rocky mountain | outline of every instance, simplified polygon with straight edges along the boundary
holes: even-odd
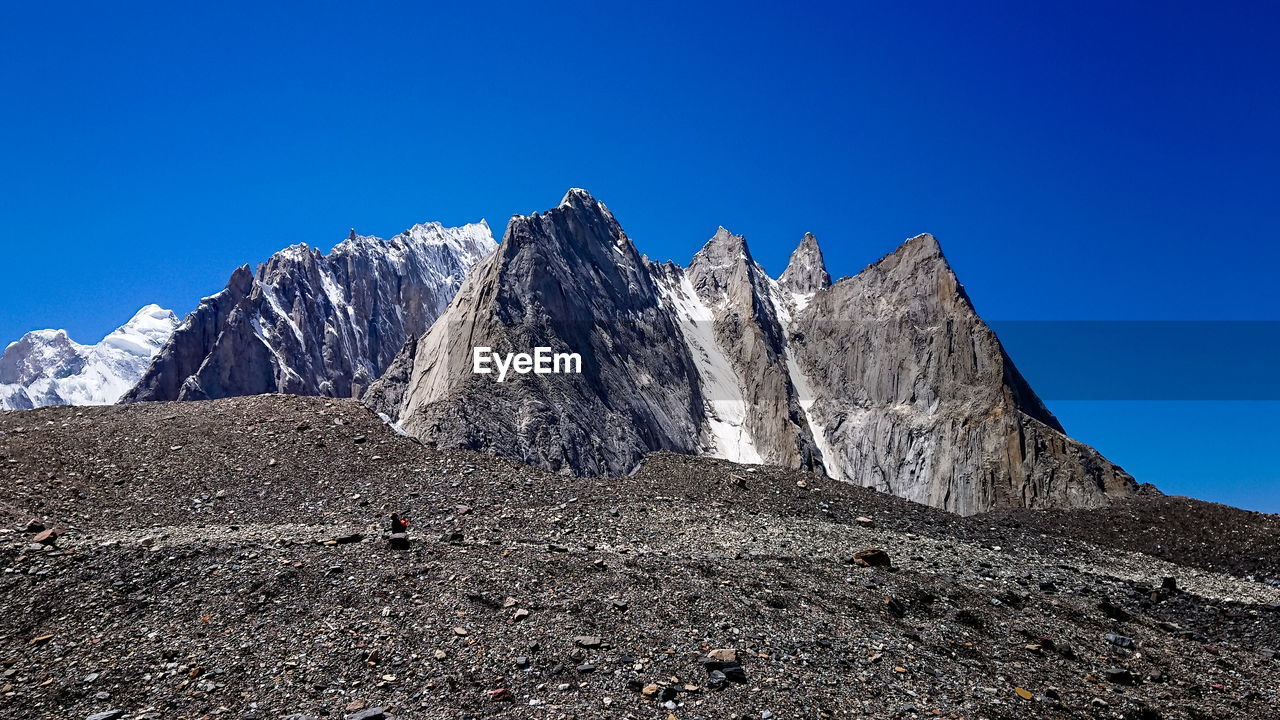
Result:
[[[499,250],[474,268],[448,309],[422,338],[403,353],[367,396],[371,407],[398,420],[408,432],[441,445],[483,450],[560,471],[625,474],[636,466],[647,451],[659,448],[688,453],[700,451],[700,382],[675,318],[663,306],[657,277],[608,210],[583,190],[571,190],[560,205],[544,214],[512,217]],[[489,347],[499,352],[523,352],[541,346],[582,355],[582,375],[528,375],[501,383],[472,372],[472,347]]]
[[[787,312],[777,304],[775,284],[750,254],[744,238],[721,228],[697,254],[682,275],[687,286],[682,294],[670,289],[666,295],[667,305],[689,331],[685,342],[714,358],[703,375],[710,381],[704,394],[708,401],[704,414],[706,423],[712,428],[715,441],[708,454],[744,462],[758,462],[810,469],[818,466],[821,461],[788,372],[783,321]]]
[[[253,273],[247,265],[235,270],[224,290],[203,300],[183,322],[137,384],[125,396],[124,401],[194,400],[274,392],[356,398],[385,370],[406,341],[424,332],[445,308],[471,267],[496,247],[489,226],[483,221],[449,229],[437,223],[419,224],[389,239],[352,234],[326,254],[302,243],[279,251]]]
[[[1024,380],[992,331],[982,322],[932,236],[920,235],[857,275],[814,294],[796,313],[788,330],[797,378],[808,386],[807,415],[818,432],[825,470],[830,476],[966,514],[998,507],[1090,507],[1131,491],[1133,479],[1087,446],[1072,440]]]
[[[744,238],[721,228],[685,268],[643,258],[609,210],[584,190],[573,189],[559,206],[543,214],[513,217],[498,251],[476,267],[442,317],[417,343],[409,344],[367,395],[366,402],[405,431],[441,446],[481,450],[568,473],[621,474],[632,471],[648,451],[664,450],[812,470],[965,515],[1001,507],[1093,507],[1130,494],[1137,487],[1131,477],[1083,444],[1070,439],[1023,379],[991,330],[981,321],[931,235],[919,236],[854,277],[831,284],[815,237],[806,235],[777,281],[752,258]],[[473,347],[527,353],[539,345],[583,356],[582,375],[522,374],[501,382],[472,372]]]
[[[94,345],[83,345],[72,341],[64,330],[39,330],[30,332],[8,346],[0,357],[0,410],[28,409],[51,405],[97,405],[114,403],[138,381],[152,359],[169,338],[179,321],[173,312],[152,304],[143,307],[126,323]]]

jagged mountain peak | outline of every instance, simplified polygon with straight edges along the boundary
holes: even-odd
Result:
[[[484,218],[478,221],[455,227],[446,226],[439,222],[433,221],[418,223],[387,239],[374,235],[364,235],[351,228],[347,237],[333,247],[327,255],[319,252],[313,252],[315,260],[363,254],[384,254],[390,252],[396,254],[426,254],[438,256],[442,251],[466,258],[465,264],[470,265],[493,250],[496,246],[490,227]]]
[[[236,268],[223,291],[204,299],[126,397],[125,401],[204,399],[270,392],[356,397],[385,370],[406,340],[425,331],[450,301],[469,269],[497,247],[484,221],[454,228],[431,222],[418,224],[388,240],[352,231],[327,254],[303,242],[273,254],[254,274],[247,265]]]
[[[812,233],[806,232],[800,243],[790,256],[788,265],[778,281],[784,289],[799,293],[814,293],[831,285],[831,279],[826,269],[822,253],[816,238]]]
[[[499,255],[506,259],[513,258],[531,244],[538,246],[537,252],[550,258],[563,257],[594,257],[593,265],[606,267],[614,263],[604,261],[611,253],[627,260],[624,264],[639,267],[644,261],[609,209],[585,190],[571,187],[558,206],[541,213],[512,216],[505,231]]]
[[[939,241],[931,233],[922,233],[903,241],[893,250],[867,266],[855,276],[842,278],[838,284],[848,283],[856,278],[865,278],[881,274],[891,275],[904,279],[916,278],[926,275],[937,275],[949,279],[948,284],[957,296],[964,296],[964,290],[957,280],[954,272],[942,251]]]
[[[259,268],[259,275],[261,275],[264,268],[269,269],[293,263],[299,263],[316,262],[323,258],[324,254],[317,248],[304,242],[291,245],[275,253],[264,263]]]
[[[711,273],[721,275],[741,266],[750,266],[755,264],[745,237],[734,233],[720,225],[713,235],[694,256],[688,268],[698,274]],[[722,283],[727,278],[721,278]]]
[[[424,244],[430,246],[447,246],[457,248],[463,248],[469,241],[473,242],[478,238],[492,238],[492,232],[486,220],[482,218],[476,222],[454,227],[448,227],[439,222],[434,221],[416,224],[392,238],[392,242],[399,241]]]
[[[926,232],[927,233],[921,233],[904,241],[900,249],[910,251],[921,255],[937,257],[942,257],[942,251],[940,243],[934,235]]]
[[[745,237],[734,233],[721,226],[716,232],[693,257],[686,271],[694,287],[704,300],[711,301],[727,294],[735,296],[741,302],[737,303],[739,311],[754,314],[761,311],[768,292],[768,284],[772,282],[763,268],[753,258]]]
[[[570,188],[563,197],[559,205],[541,214],[548,217],[563,216],[567,213],[575,213],[584,218],[601,218],[606,224],[610,224],[616,227],[616,234],[623,234],[621,228],[613,214],[604,203],[598,200],[587,190],[580,188]],[[530,219],[523,216],[513,216],[512,221],[519,219]],[[533,217],[540,216],[536,212]]]
[[[237,291],[241,294],[247,293],[252,286],[254,279],[254,273],[249,264],[244,264],[234,269],[229,279],[227,288]]]
[[[590,192],[585,189],[574,187],[567,190],[558,207],[562,208],[567,206],[582,207],[587,207],[600,204]]]
[[[387,242],[377,236],[361,234],[354,229],[351,229],[347,237],[332,247],[328,254],[332,255],[350,252],[374,243],[381,244]]]
[[[720,225],[711,239],[704,245],[704,249],[708,246],[715,246],[722,247],[728,250],[737,250],[741,252],[745,258],[749,260],[751,256],[747,242],[744,235],[736,234]]]
[[[922,233],[905,240],[894,250],[872,265],[879,265],[885,263],[896,264],[904,262],[916,263],[921,262],[935,262],[948,265],[947,261],[940,244],[936,237],[929,233]]]

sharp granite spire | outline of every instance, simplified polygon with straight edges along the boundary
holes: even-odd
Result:
[[[821,250],[813,233],[806,233],[796,249],[792,253],[787,267],[779,279],[779,284],[786,290],[798,293],[813,293],[831,286],[831,278],[827,271]]]

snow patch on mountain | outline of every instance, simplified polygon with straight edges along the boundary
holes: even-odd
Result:
[[[790,298],[796,310],[796,315],[804,311],[812,300],[816,293],[810,292],[806,293],[792,293]]]
[[[746,426],[747,402],[731,362],[715,338],[714,312],[698,295],[686,274],[681,270],[678,285],[667,278],[658,284],[662,296],[677,318],[681,332],[702,381],[702,394],[707,404],[707,423],[712,435],[713,446],[709,450],[711,456],[747,464],[760,464],[762,459]]]

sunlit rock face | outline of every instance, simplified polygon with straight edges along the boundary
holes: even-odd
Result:
[[[441,317],[418,341],[409,343],[365,396],[366,403],[403,430],[435,445],[479,450],[574,474],[616,475],[632,471],[648,452],[663,450],[801,468],[963,514],[1003,507],[1093,507],[1134,492],[1133,479],[1090,448],[1070,439],[1023,379],[994,334],[978,316],[932,236],[920,235],[854,277],[831,282],[815,237],[806,234],[776,281],[753,259],[744,238],[720,228],[686,268],[642,257],[611,212],[586,191],[574,189],[548,213],[513,217],[498,251],[476,266]],[[478,346],[511,353],[546,346],[583,355],[582,375],[522,375],[500,383],[473,372],[471,353]]]

